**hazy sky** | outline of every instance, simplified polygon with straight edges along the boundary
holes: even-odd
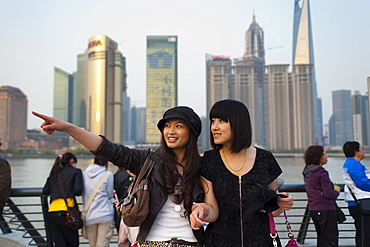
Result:
[[[128,94],[136,106],[145,106],[146,60],[146,35],[178,35],[179,105],[187,105],[193,107],[201,116],[206,116],[205,89],[205,54],[226,55],[236,58],[244,55],[244,36],[252,21],[254,10],[257,22],[265,32],[266,64],[291,64],[293,18],[294,0],[65,0],[61,1],[39,0],[0,0],[0,51],[0,86],[8,85],[19,88],[28,96],[28,128],[37,128],[42,122],[31,115],[31,111],[35,110],[49,115],[53,114],[53,68],[57,67],[71,74],[77,70],[77,55],[85,52],[90,37],[100,34],[105,34],[119,43],[119,49],[126,58]],[[332,111],[332,91],[342,89],[359,90],[362,95],[367,92],[367,79],[370,75],[370,14],[370,0],[345,1],[341,0],[310,0],[313,31],[316,74],[318,94],[323,100],[324,123],[327,123]]]

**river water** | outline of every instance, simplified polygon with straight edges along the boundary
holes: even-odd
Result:
[[[8,160],[11,165],[12,171],[12,187],[43,187],[47,177],[48,177],[52,166],[54,162],[54,159],[37,159],[33,158],[31,159],[10,159]],[[281,177],[285,182],[285,184],[303,184],[303,178],[301,173],[304,166],[304,162],[302,157],[277,157],[276,158],[283,171]],[[328,163],[324,167],[329,173],[330,177],[333,182],[343,183],[342,174],[342,166],[346,158],[345,157],[328,157]],[[84,171],[89,164],[93,163],[93,160],[88,158],[82,159],[78,159],[77,167]],[[365,159],[361,162],[370,170],[370,159]],[[114,165],[110,164],[108,169],[112,172],[115,173],[117,169]]]

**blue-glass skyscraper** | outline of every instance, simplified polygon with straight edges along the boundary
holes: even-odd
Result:
[[[332,97],[333,113],[331,126],[330,130],[331,134],[330,143],[333,146],[341,146],[347,141],[354,139],[353,132],[353,118],[351,98],[351,90],[337,90],[332,92]]]

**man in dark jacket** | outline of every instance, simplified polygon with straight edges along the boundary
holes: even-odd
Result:
[[[2,218],[3,209],[10,195],[11,189],[11,169],[9,164],[7,160],[1,157],[0,158],[0,224],[2,225],[4,221],[3,216]],[[0,143],[0,148],[1,146],[1,141]],[[7,232],[2,232],[5,233]]]

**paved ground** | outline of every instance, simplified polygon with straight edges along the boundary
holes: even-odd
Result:
[[[23,238],[24,232],[20,231],[13,231],[13,233],[8,234],[4,234],[0,233],[0,247],[20,247],[31,246],[29,245],[30,239],[28,238]],[[354,239],[340,239],[339,247],[355,247]],[[305,240],[305,244],[299,244],[300,247],[316,247],[316,240],[312,239]],[[110,247],[117,247],[117,244],[111,244]],[[284,247],[286,243],[286,239],[284,242],[284,239],[282,244]],[[86,247],[89,245],[79,245],[82,247]]]

